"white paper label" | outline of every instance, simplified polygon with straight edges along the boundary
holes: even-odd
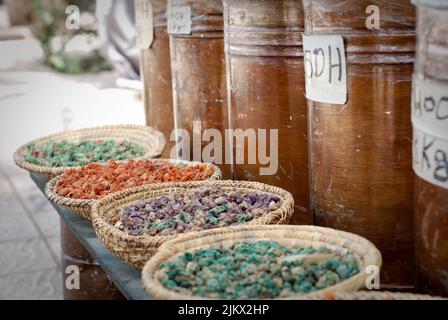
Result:
[[[153,8],[150,0],[134,0],[135,6],[135,12],[137,35],[137,45],[139,49],[148,49],[152,45],[154,38],[153,12]]]
[[[423,179],[435,185],[448,189],[448,140],[433,136],[434,135],[429,134],[415,126],[414,127],[413,152],[413,167],[416,174]]]
[[[448,140],[448,85],[443,85],[434,81],[428,80],[421,80],[414,77],[412,104],[412,120],[415,126],[437,137]]]
[[[306,94],[307,99],[319,102],[337,104],[345,104],[347,100],[347,77],[345,52],[343,38],[337,35],[323,35],[309,36],[303,35],[304,61],[305,68]]]
[[[168,34],[191,34],[192,30],[191,31],[192,25],[191,10],[191,6],[175,6],[175,0],[169,0],[167,4],[168,26]]]

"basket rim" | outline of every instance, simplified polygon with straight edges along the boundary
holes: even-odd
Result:
[[[393,298],[389,300],[447,300],[447,299],[440,296],[434,296],[426,294],[420,294],[409,292],[397,292],[377,290],[365,290],[367,291],[347,292],[331,292],[331,297],[329,298],[324,294],[313,294],[306,297],[306,300],[370,300],[368,298],[374,298],[371,300],[388,300],[388,297]]]
[[[98,200],[92,199],[81,199],[71,198],[59,195],[56,191],[56,186],[58,182],[64,175],[64,172],[50,179],[47,183],[45,187],[45,194],[48,199],[53,202],[59,206],[71,209],[77,214],[80,215],[72,208],[83,208],[87,207],[90,213],[85,215],[81,215],[85,218],[88,216],[90,220],[91,212],[94,205]],[[138,159],[132,159],[128,160],[118,161],[116,162],[124,163],[129,161],[142,160],[147,160],[159,162],[167,162],[175,164],[183,164],[191,166],[200,165],[198,164],[206,165],[213,168],[213,174],[207,179],[210,180],[214,179],[219,180],[221,177],[221,170],[216,165],[212,164],[193,161],[173,159],[151,159],[142,158]],[[103,199],[115,194],[117,194],[136,188],[128,188],[118,192],[110,194],[103,198]],[[158,183],[143,185],[146,186],[157,185]],[[69,169],[78,169],[83,167],[75,167]],[[101,165],[105,165],[108,163],[100,164]]]
[[[175,239],[184,234],[161,235],[158,234],[154,236],[145,235],[135,236],[129,234],[108,223],[104,216],[105,212],[101,212],[101,207],[127,198],[137,193],[149,193],[152,191],[160,191],[168,189],[185,189],[183,193],[208,186],[224,185],[233,183],[233,187],[239,188],[238,185],[245,184],[252,186],[255,191],[257,187],[263,186],[277,191],[277,195],[284,193],[281,197],[283,202],[280,208],[261,217],[244,223],[246,225],[256,222],[269,216],[274,216],[278,213],[283,212],[292,211],[294,207],[294,200],[291,193],[281,188],[258,182],[241,180],[210,180],[182,182],[168,182],[151,185],[145,185],[111,194],[95,202],[92,207],[91,212],[91,216],[95,231],[102,229],[112,232],[124,241],[132,240],[133,241],[139,241],[143,243],[159,240],[164,242]],[[203,231],[190,231],[185,234],[195,234]],[[261,192],[269,193],[269,191],[258,190]],[[215,230],[220,228],[209,229]],[[176,190],[176,193],[180,191]]]
[[[19,167],[35,174],[40,175],[53,177],[62,173],[68,169],[75,169],[83,166],[76,166],[70,167],[66,166],[60,167],[53,167],[34,164],[29,162],[24,159],[24,154],[27,150],[27,146],[31,144],[43,144],[47,142],[67,139],[69,137],[75,135],[79,135],[79,140],[83,140],[83,136],[86,136],[97,131],[120,130],[129,131],[131,137],[123,137],[122,139],[126,140],[127,139],[132,140],[132,133],[138,133],[144,135],[152,136],[156,146],[155,150],[150,150],[140,143],[136,143],[145,149],[145,153],[142,157],[134,158],[133,159],[155,158],[161,155],[166,145],[166,139],[162,132],[152,127],[130,124],[120,124],[116,125],[107,125],[91,127],[73,130],[62,131],[35,139],[19,147],[13,154],[13,162]],[[112,137],[108,138],[106,134],[101,136],[100,132],[98,138],[116,140],[118,138]],[[87,140],[94,140],[92,139],[84,138]]]
[[[212,298],[183,294],[165,288],[154,276],[162,263],[172,259],[182,253],[204,247],[208,247],[212,245],[226,240],[236,242],[252,239],[261,238],[266,238],[266,232],[298,231],[293,238],[305,240],[304,235],[318,232],[323,235],[332,235],[337,238],[345,239],[345,242],[352,240],[363,246],[366,250],[364,256],[354,252],[353,253],[362,264],[359,272],[351,277],[340,282],[335,285],[308,293],[297,293],[287,297],[278,297],[273,299],[287,300],[302,299],[330,292],[344,291],[343,288],[350,284],[356,284],[357,290],[364,286],[365,280],[368,275],[362,271],[366,264],[375,265],[381,269],[382,261],[381,253],[372,242],[358,235],[344,231],[324,227],[307,225],[244,225],[201,231],[194,234],[188,234],[166,242],[161,246],[156,254],[146,263],[142,271],[142,280],[146,291],[151,295],[157,299],[166,299],[189,300],[193,299],[206,300],[217,300]],[[197,241],[200,244],[193,247],[188,247],[188,245],[195,244]],[[213,239],[213,235],[218,235],[218,239]],[[240,233],[239,237],[231,236]],[[317,243],[317,240],[311,240]],[[247,236],[249,231],[250,237]],[[200,243],[200,239],[204,241]]]

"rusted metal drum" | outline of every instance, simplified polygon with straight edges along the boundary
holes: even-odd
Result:
[[[303,32],[303,13],[301,1],[292,0],[224,0],[226,54],[228,82],[230,126],[235,130],[253,130],[257,136],[259,150],[250,147],[249,141],[245,141],[244,146],[235,141],[234,152],[234,178],[241,180],[253,180],[278,186],[284,188],[292,193],[296,203],[294,216],[291,222],[295,224],[310,224],[311,218],[309,211],[308,172],[307,105],[305,96],[304,69],[301,33]],[[256,154],[261,151],[270,156],[272,161],[278,161],[277,165],[271,167],[273,171],[261,172],[261,167],[266,169],[270,166]],[[267,130],[265,147],[260,142],[259,129]],[[255,163],[249,163],[249,152],[255,152]],[[270,150],[271,142],[276,143],[277,155]],[[273,136],[271,129],[278,130],[278,136]],[[238,157],[245,160],[238,163]]]
[[[410,110],[415,39],[415,9],[409,0],[369,0],[351,1],[329,0],[303,0],[305,15],[305,35],[340,35],[343,39],[346,53],[347,87],[347,100],[345,104],[337,104],[309,101],[310,163],[311,167],[310,174],[311,204],[314,220],[317,225],[349,231],[368,238],[380,249],[383,257],[383,267],[381,277],[381,287],[385,289],[409,289],[415,285],[415,268],[413,256],[413,204],[412,141],[412,131]],[[379,30],[368,28],[367,19],[372,13],[365,13],[371,4],[380,10]]]
[[[417,29],[417,56],[415,68],[412,111],[414,127],[414,170],[416,174],[415,189],[415,210],[416,252],[418,283],[419,290],[433,294],[448,296],[448,36],[448,1],[413,0],[417,7],[418,18]]]
[[[175,115],[175,128],[188,132],[190,139],[190,150],[183,150],[179,158],[190,160],[206,160],[201,158],[203,149],[215,140],[203,141],[209,139],[201,135],[207,129],[217,129],[221,139],[221,157],[211,153],[214,157],[213,162],[221,168],[224,178],[230,178],[230,165],[225,165],[225,130],[228,126],[227,108],[225,103],[226,89],[222,4],[221,0],[177,0],[172,2],[173,7],[189,7],[191,11],[191,33],[185,34],[170,33],[170,39],[172,79],[173,83],[173,103]],[[193,131],[194,122],[197,125]]]
[[[124,299],[124,297],[108,277],[106,273],[92,257],[82,244],[77,239],[61,219],[60,224],[61,244],[62,258],[61,256],[63,286],[63,294],[65,300],[109,300]],[[76,266],[79,270],[79,288],[72,288],[66,285],[67,282],[71,284],[71,279],[67,280],[73,273],[70,266]]]
[[[170,158],[170,152],[174,144],[170,139],[170,137],[174,129],[174,117],[172,103],[172,90],[169,39],[167,28],[166,10],[167,0],[151,0],[153,11],[154,39],[151,48],[140,50],[140,61],[141,77],[143,84],[143,97],[145,109],[146,124],[157,129],[162,132],[165,136],[167,144],[161,156],[163,158]]]

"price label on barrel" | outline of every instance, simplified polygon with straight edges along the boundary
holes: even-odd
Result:
[[[414,125],[425,131],[434,135],[448,140],[448,85],[443,85],[437,82],[430,80],[425,80],[414,77],[412,103],[412,120]]]
[[[176,1],[174,0],[169,0],[167,4],[168,34],[182,34],[186,35],[191,34],[192,30],[191,6],[177,6]]]
[[[413,169],[416,174],[423,179],[433,184],[443,188],[448,189],[448,139],[444,139],[439,137],[436,137],[428,133],[414,125],[413,152]]]
[[[137,35],[137,45],[139,49],[148,49],[152,45],[154,38],[153,13],[153,8],[150,0],[134,0],[135,6],[135,12]]]
[[[309,36],[303,35],[304,61],[305,68],[306,96],[310,100],[326,103],[337,104],[345,104],[347,100],[347,77],[345,51],[343,39],[341,36],[333,35],[323,35]]]

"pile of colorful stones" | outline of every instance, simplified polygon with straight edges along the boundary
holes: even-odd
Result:
[[[82,166],[94,162],[99,162],[103,163],[112,160],[124,160],[141,157],[145,154],[144,149],[137,144],[126,140],[122,141],[105,140],[103,141],[81,141],[77,143],[73,143],[66,140],[50,142],[40,146],[32,144],[27,145],[27,149],[24,155],[25,161],[37,165],[51,167],[71,167]]]
[[[121,211],[110,219],[110,223],[121,230],[133,236],[147,235],[151,236],[160,235],[166,235],[236,225],[258,218],[272,211],[279,209],[281,204],[281,198],[273,194],[249,192],[242,192],[236,188],[229,189],[213,186],[182,194],[175,193],[157,198],[141,201]]]
[[[218,247],[211,247],[185,253],[161,265],[160,269],[156,272],[156,276],[165,288],[184,294],[219,299],[257,299],[286,297],[296,294],[307,293],[326,288],[351,277],[359,272],[359,265],[353,253],[338,254],[325,247],[317,249],[311,248],[296,248],[288,247],[273,241],[259,241],[257,242],[239,242],[228,248]]]
[[[130,188],[148,184],[164,182],[178,182],[206,180],[213,175],[214,169],[210,166],[203,164],[193,165],[175,164],[162,160],[131,160],[121,163],[111,160],[106,164],[92,163],[85,166],[66,170],[57,183],[56,188],[56,192],[62,196],[77,199],[99,199],[104,197],[109,194]]]

